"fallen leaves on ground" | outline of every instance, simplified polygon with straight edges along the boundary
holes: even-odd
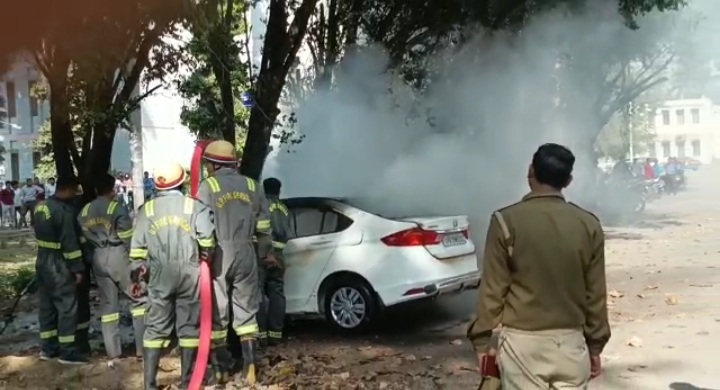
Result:
[[[677,305],[679,304],[679,300],[677,296],[673,294],[666,294],[665,301],[666,304],[669,305]]]
[[[633,347],[641,347],[643,343],[642,339],[636,336],[632,336],[627,342],[627,345]]]

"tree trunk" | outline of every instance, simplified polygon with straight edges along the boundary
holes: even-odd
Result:
[[[269,152],[269,143],[274,125],[280,112],[278,105],[286,74],[279,75],[268,72],[258,76],[258,90],[254,97],[255,101],[251,111],[248,127],[248,132],[241,164],[241,174],[259,180],[267,156]]]
[[[95,128],[87,130],[92,136],[85,139],[90,138],[91,146],[83,145],[87,151],[87,155],[83,156],[84,169],[80,171],[80,180],[84,189],[84,200],[89,201],[95,198],[95,187],[97,178],[110,172],[112,148],[114,139],[115,129],[109,125],[105,124],[97,124]]]
[[[57,175],[59,177],[76,177],[69,147],[74,147],[74,139],[69,117],[69,108],[67,104],[67,99],[65,95],[65,86],[63,84],[51,89],[50,102],[50,122],[51,128],[52,150],[54,156]]]

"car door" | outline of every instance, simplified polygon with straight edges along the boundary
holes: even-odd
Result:
[[[296,236],[288,242],[283,252],[285,263],[285,291],[288,313],[298,313],[304,311],[306,305],[310,299],[322,273],[336,247],[334,241],[325,234],[322,234],[325,211],[316,207],[299,207],[291,209],[291,226],[294,230]]]

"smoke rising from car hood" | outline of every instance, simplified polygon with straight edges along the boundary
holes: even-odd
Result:
[[[569,191],[570,200],[582,199],[585,181],[591,180],[595,166],[584,127],[597,125],[591,110],[596,94],[581,80],[563,78],[560,71],[566,54],[581,47],[583,56],[599,56],[592,48],[621,44],[612,40],[619,29],[625,29],[622,19],[611,12],[603,19],[594,11],[591,16],[570,18],[559,12],[536,17],[533,23],[517,36],[478,34],[476,38],[460,47],[449,48],[427,64],[435,80],[421,93],[414,91],[395,73],[387,72],[387,57],[378,47],[365,47],[346,57],[336,71],[333,89],[316,91],[298,106],[296,130],[306,137],[288,153],[281,149],[269,158],[263,177],[275,176],[283,181],[283,196],[323,196],[361,198],[364,207],[378,214],[392,216],[469,215],[473,229],[473,239],[478,247],[482,246],[489,216],[493,210],[517,201],[528,190],[526,176],[532,154],[541,143],[555,142],[570,146],[577,156],[575,179]],[[572,96],[572,115],[558,108],[560,94],[566,101]]]

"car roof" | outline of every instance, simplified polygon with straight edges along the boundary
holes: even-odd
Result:
[[[323,204],[327,204],[333,202],[343,203],[343,198],[323,197],[291,197],[289,198],[285,198],[280,200],[288,207],[293,207],[314,206]]]

